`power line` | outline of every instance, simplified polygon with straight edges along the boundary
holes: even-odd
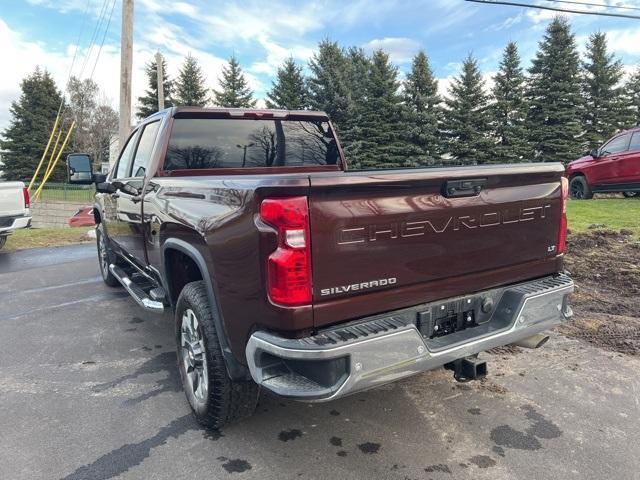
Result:
[[[601,12],[578,10],[557,8],[548,6],[528,4],[508,1],[496,0],[464,0],[470,2],[486,4],[502,5],[532,8],[565,13],[569,13],[590,15],[611,17],[626,18],[640,20],[640,16],[617,13]]]
[[[622,10],[629,10],[640,11],[640,7],[625,6],[621,6],[601,4],[587,2],[567,0],[543,0],[545,1],[554,3],[571,4],[586,6],[604,7],[606,8]]]
[[[98,37],[98,33],[103,22],[105,18],[107,11],[108,0],[104,0],[102,5],[98,19],[94,28],[93,33],[90,40],[88,49],[83,62],[78,78],[81,78],[87,65],[92,52],[96,41]]]
[[[100,46],[98,50],[94,64],[89,78],[92,79],[104,44],[109,29],[113,14],[116,0],[112,1],[111,9],[106,26],[104,30],[103,35]]]

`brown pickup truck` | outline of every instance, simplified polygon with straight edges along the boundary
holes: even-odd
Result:
[[[186,395],[200,423],[214,428],[254,412],[260,387],[289,398],[307,401],[327,401],[442,366],[452,369],[457,380],[470,380],[486,374],[486,366],[477,353],[509,343],[537,347],[548,339],[542,332],[572,317],[568,299],[574,284],[563,272],[563,253],[565,246],[567,185],[561,164],[523,164],[348,172],[344,154],[325,113],[307,111],[171,108],[151,116],[134,129],[110,175],[93,174],[87,155],[72,154],[67,161],[71,182],[97,184],[95,211],[99,264],[106,284],[124,287],[142,307],[152,312],[170,311],[175,322],[178,362]]]

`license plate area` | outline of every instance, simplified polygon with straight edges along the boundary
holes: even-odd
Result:
[[[430,339],[442,337],[458,332],[475,327],[489,320],[489,315],[482,315],[482,303],[483,299],[480,297],[465,297],[457,300],[431,304],[429,309],[418,313],[417,316],[417,327],[423,336]]]

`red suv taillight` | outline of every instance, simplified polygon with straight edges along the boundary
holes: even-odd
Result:
[[[260,216],[263,221],[277,229],[278,239],[278,247],[267,259],[267,284],[269,297],[275,303],[286,306],[296,306],[310,304],[312,299],[312,276],[308,205],[306,196],[295,197],[264,199],[260,209]]]
[[[24,208],[30,208],[30,195],[28,189],[25,187],[23,187],[23,194],[24,204]]]
[[[559,254],[564,253],[566,247],[567,231],[567,215],[566,215],[568,195],[568,180],[564,175],[561,179],[561,204],[560,225],[558,237],[557,248],[557,253]]]

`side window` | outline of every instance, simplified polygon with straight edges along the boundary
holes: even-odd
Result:
[[[633,133],[630,144],[629,149],[631,151],[636,151],[640,150],[640,131],[637,131]]]
[[[128,141],[125,147],[120,156],[114,178],[126,178],[128,175],[129,168],[135,147],[138,134],[138,130],[130,136]]]
[[[630,138],[630,134],[625,134],[617,137],[613,139],[603,146],[600,151],[600,155],[604,156],[618,153],[626,151],[628,149]]]
[[[159,121],[147,124],[142,132],[135,155],[131,176],[134,177],[144,177],[151,160],[151,156],[160,123]]]

